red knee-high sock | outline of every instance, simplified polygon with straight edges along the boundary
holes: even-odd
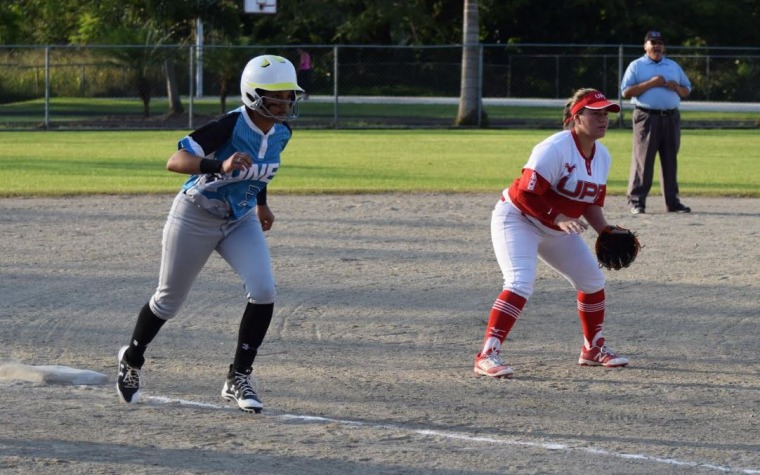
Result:
[[[577,306],[586,348],[597,347],[601,347],[604,343],[604,338],[602,334],[602,330],[605,314],[605,293],[603,288],[602,290],[589,294],[581,292],[577,292]]]
[[[493,304],[490,314],[481,354],[486,354],[493,350],[499,350],[504,340],[518,318],[527,301],[524,297],[507,290],[503,290]]]

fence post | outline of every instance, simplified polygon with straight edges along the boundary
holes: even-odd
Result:
[[[706,69],[705,73],[706,75],[705,80],[704,82],[707,86],[705,94],[705,99],[709,101],[710,99],[711,94],[710,83],[711,85],[710,78],[710,59],[709,52],[706,56]]]
[[[196,20],[196,50],[195,52],[197,56],[196,79],[197,86],[196,91],[197,97],[202,97],[204,92],[203,89],[203,64],[204,32],[202,20],[199,16]],[[192,62],[192,55],[191,60]]]
[[[620,90],[620,85],[622,84],[623,68],[623,46],[619,44],[618,51],[618,76],[617,80],[618,88],[618,101],[620,108],[620,112],[618,115],[618,127],[622,128],[624,119],[623,101],[622,90]]]
[[[338,106],[339,102],[338,97],[338,93],[339,89],[338,84],[338,74],[339,66],[338,56],[339,50],[336,44],[333,48],[333,55],[334,59],[333,64],[333,84],[334,106],[334,128],[338,130]]]
[[[194,56],[194,46],[190,44],[189,49],[189,76],[189,88],[188,123],[188,127],[191,131],[193,128],[194,104],[194,93],[193,88],[194,82],[193,78]]]
[[[50,97],[50,47],[48,44],[45,48],[45,95],[44,118],[44,126],[46,130],[49,129],[49,119]]]
[[[477,126],[481,127],[482,123],[483,95],[483,51],[484,51],[482,43],[478,47],[478,73],[477,112]]]

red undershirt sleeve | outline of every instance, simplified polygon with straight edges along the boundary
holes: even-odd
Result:
[[[526,168],[523,171],[521,176],[510,189],[509,195],[512,202],[524,213],[538,219],[543,223],[555,227],[554,220],[561,212],[553,208],[551,204],[544,199],[543,194],[551,188],[550,183],[534,170]]]
[[[604,205],[606,197],[606,185],[601,185],[600,188],[601,190],[597,198],[594,202],[593,204],[602,207],[604,207]]]

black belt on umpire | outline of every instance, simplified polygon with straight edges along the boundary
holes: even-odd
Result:
[[[663,110],[653,109],[649,109],[637,106],[634,107],[639,110],[647,113],[652,115],[669,116],[679,111],[677,110],[679,109],[671,109]]]

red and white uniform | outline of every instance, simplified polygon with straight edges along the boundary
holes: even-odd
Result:
[[[603,207],[606,194],[606,184],[611,163],[610,154],[602,144],[596,143],[592,157],[585,158],[580,151],[574,133],[568,130],[553,135],[535,146],[519,178],[502,194],[537,225],[549,233],[564,234],[553,222],[559,213],[574,218],[579,218],[591,203]]]
[[[553,222],[559,213],[574,218],[580,217],[590,205],[603,206],[606,194],[606,184],[612,159],[605,146],[596,141],[591,157],[584,157],[573,130],[565,130],[551,136],[535,146],[520,176],[504,191],[492,214],[492,240],[497,259],[504,276],[504,288],[527,299],[532,294],[537,265],[537,257],[564,276],[580,292],[591,293],[603,289],[605,280],[594,256],[580,235],[563,233]]]
[[[606,99],[603,93],[594,89],[578,92],[570,111],[565,111],[566,130],[555,134],[535,146],[519,178],[504,190],[492,213],[491,228],[493,246],[504,280],[503,288],[491,308],[482,348],[475,360],[474,373],[499,378],[512,376],[513,371],[500,356],[501,347],[532,294],[539,258],[568,280],[576,291],[576,305],[585,341],[577,364],[614,367],[628,365],[628,360],[607,348],[602,332],[605,315],[605,277],[597,263],[597,259],[579,233],[590,225],[598,232],[607,225],[602,210],[606,194],[606,187],[611,161],[608,149],[596,141],[605,135],[608,126],[607,111],[620,112],[620,106]]]

